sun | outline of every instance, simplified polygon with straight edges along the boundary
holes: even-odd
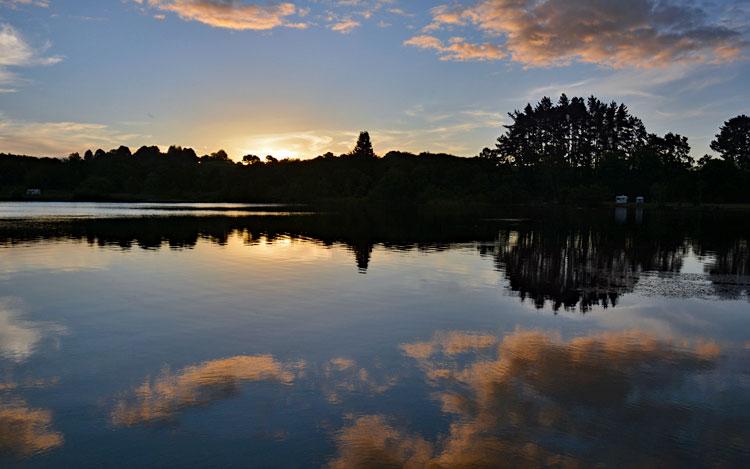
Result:
[[[257,144],[260,142],[251,142],[237,147],[236,152],[240,159],[245,155],[252,154],[264,159],[268,154],[278,159],[299,158],[301,155],[299,151],[295,151],[285,146],[270,144],[266,142],[262,142],[262,144]]]
[[[277,147],[264,147],[258,151],[257,155],[264,159],[266,155],[271,155],[278,159],[284,159],[296,157],[300,155],[290,150]]]

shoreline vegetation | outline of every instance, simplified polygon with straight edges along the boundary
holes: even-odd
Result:
[[[662,136],[647,132],[641,120],[631,114],[625,104],[605,103],[592,96],[587,99],[562,95],[556,103],[548,97],[509,114],[510,123],[504,127],[495,145],[470,158],[438,153],[412,153],[392,151],[380,157],[375,155],[368,132],[362,132],[352,152],[342,155],[326,154],[307,160],[244,155],[241,162],[232,161],[223,150],[199,157],[192,149],[173,146],[163,153],[157,146],[143,146],[134,152],[124,146],[109,151],[99,150],[57,158],[0,154],[0,200],[147,202],[201,202],[300,203],[319,206],[352,206],[364,204],[391,206],[422,206],[454,210],[485,206],[562,204],[580,206],[612,205],[616,195],[643,196],[649,204],[668,206],[712,206],[750,208],[750,117],[743,115],[726,120],[710,146],[717,155],[693,159],[687,137],[670,132]]]

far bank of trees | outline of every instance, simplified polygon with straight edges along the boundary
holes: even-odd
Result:
[[[365,201],[404,204],[430,204],[460,208],[470,204],[555,203],[596,204],[611,201],[616,194],[642,195],[652,202],[705,203],[750,203],[750,118],[742,114],[723,123],[710,147],[719,155],[693,159],[688,138],[672,132],[661,136],[648,132],[641,120],[631,114],[626,105],[563,95],[555,102],[545,97],[540,102],[510,114],[511,120],[492,148],[486,148],[475,158],[463,158],[445,154],[392,152],[377,158],[368,132],[362,132],[352,151],[342,155],[327,153],[311,160],[279,159],[272,156],[246,155],[236,163],[223,150],[200,156],[192,149],[173,146],[163,153],[157,146],[144,146],[133,152],[124,146],[109,151],[91,150],[62,159],[0,155],[0,199],[21,199],[39,196],[27,195],[28,188],[41,189],[43,198],[65,200],[163,200],[284,202]]]
[[[694,160],[687,137],[671,132],[664,135],[649,133],[640,119],[632,115],[626,106],[615,102],[605,103],[593,96],[587,99],[576,97],[569,99],[564,93],[555,104],[547,96],[534,106],[530,104],[523,109],[509,114],[512,121],[498,139],[494,148],[485,148],[478,157],[493,161],[499,167],[515,173],[545,194],[548,201],[568,198],[597,200],[615,193],[650,196],[650,200],[696,202],[746,202],[750,199],[745,189],[750,169],[750,118],[742,114],[724,123],[711,146],[720,158],[708,156]]]

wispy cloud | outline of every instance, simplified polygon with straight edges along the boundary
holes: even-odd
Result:
[[[402,112],[402,117],[394,119],[389,126],[377,125],[365,126],[371,135],[376,154],[383,155],[392,150],[410,151],[417,153],[425,151],[444,152],[467,156],[476,154],[486,142],[480,138],[466,140],[467,134],[476,135],[492,135],[499,130],[504,121],[504,114],[483,109],[439,110],[419,105],[410,107]],[[330,151],[338,156],[352,150],[358,136],[358,131],[326,128],[279,133],[252,135],[224,140],[223,145],[236,159],[245,154],[254,154],[262,157],[268,153],[281,158],[312,158]]]
[[[50,0],[0,0],[0,6],[6,6],[14,9],[21,5],[28,6],[34,6],[44,8],[49,8]]]
[[[349,33],[360,26],[362,24],[358,21],[350,18],[335,23],[331,25],[330,29],[333,31],[338,32],[345,34]]]
[[[434,36],[428,35],[420,35],[411,38],[405,41],[404,45],[412,46],[423,49],[429,49],[437,51],[440,55],[441,60],[464,61],[480,61],[499,60],[507,56],[499,46],[490,43],[478,44],[467,42],[464,38],[458,37],[450,38],[446,45],[441,40]]]
[[[9,24],[0,24],[0,93],[5,92],[12,92],[16,89],[10,87],[22,81],[12,68],[50,65],[55,64],[61,61],[63,57],[57,56],[46,56],[42,53],[50,46],[48,44],[40,50],[33,48],[14,27]]]
[[[140,135],[122,132],[101,124],[70,122],[31,122],[11,120],[0,116],[0,146],[5,152],[34,155],[61,156],[91,148],[113,148],[145,137]]]

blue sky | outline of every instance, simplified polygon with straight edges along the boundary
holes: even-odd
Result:
[[[747,60],[750,36],[750,0],[699,1],[617,0],[471,0],[442,3],[417,0],[317,0],[278,2],[219,0],[0,0],[0,152],[58,156],[88,148],[177,144],[194,147],[200,153],[225,148],[235,160],[247,153],[308,158],[329,150],[339,153],[351,148],[359,130],[370,129],[376,150],[443,151],[471,157],[496,140],[507,113],[545,95],[598,96],[625,102],[655,132],[674,131],[688,136],[696,156],[708,152],[708,144],[722,122],[737,114],[750,112],[750,64]]]

